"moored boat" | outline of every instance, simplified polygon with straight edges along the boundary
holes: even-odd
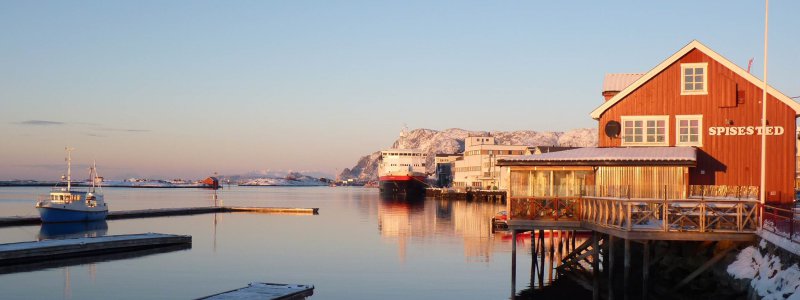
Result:
[[[36,207],[40,215],[41,220],[45,223],[66,222],[78,222],[104,220],[108,213],[108,209],[104,199],[102,188],[98,189],[100,184],[94,164],[90,169],[90,177],[92,181],[91,187],[85,191],[73,190],[71,179],[71,149],[67,147],[67,161],[68,163],[67,174],[64,179],[66,186],[59,186],[60,183],[55,186],[47,196],[37,202]]]
[[[390,149],[381,151],[381,156],[379,166],[379,185],[380,193],[384,195],[394,196],[417,197],[424,197],[427,185],[426,181],[425,164],[427,154],[418,150],[400,149]]]

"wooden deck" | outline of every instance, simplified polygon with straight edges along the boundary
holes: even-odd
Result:
[[[138,250],[183,244],[191,244],[192,236],[151,233],[144,234],[118,235],[87,238],[80,238],[13,243],[0,245],[0,266],[32,262],[41,262],[47,260],[59,259],[99,254]]]
[[[246,287],[237,289],[209,296],[198,299],[227,300],[265,299],[278,300],[287,300],[304,299],[313,295],[314,285],[285,284],[265,283],[251,283]]]
[[[508,204],[510,211],[509,230],[523,231],[543,229],[568,230],[588,229],[626,239],[639,240],[712,241],[726,240],[735,241],[749,241],[754,239],[761,218],[759,202],[752,200],[721,198],[659,199],[640,199],[601,197],[527,197],[511,199]]]
[[[190,215],[212,213],[221,213],[244,212],[272,214],[312,215],[318,215],[318,208],[297,208],[275,207],[243,207],[221,206],[213,206],[211,207],[168,208],[139,210],[117,211],[110,211],[107,217],[108,220],[142,218],[172,216]],[[4,217],[0,218],[0,227],[24,225],[32,225],[41,224],[41,219],[37,216],[16,216],[14,217]]]

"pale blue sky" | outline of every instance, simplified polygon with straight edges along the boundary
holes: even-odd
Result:
[[[360,156],[391,145],[404,123],[413,128],[491,130],[562,130],[597,126],[588,113],[602,103],[601,88],[604,73],[647,71],[695,38],[742,67],[754,56],[753,74],[762,77],[764,3],[759,1],[551,1],[325,1],[0,1],[0,180],[19,178],[54,179],[60,174],[64,145],[76,147],[75,160],[85,163],[95,159],[108,177],[142,176],[164,178],[198,178],[216,172],[234,174],[257,170],[316,170],[331,173],[353,165]],[[771,2],[769,83],[789,96],[800,96],[800,3],[788,0]]]

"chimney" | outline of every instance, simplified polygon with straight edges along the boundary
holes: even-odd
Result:
[[[612,98],[644,75],[645,74],[639,73],[610,73],[605,75],[603,86],[602,94],[606,102]]]

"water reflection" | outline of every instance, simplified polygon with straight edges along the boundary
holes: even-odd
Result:
[[[422,239],[445,236],[458,236],[463,240],[464,254],[468,261],[481,262],[487,262],[491,260],[491,255],[495,250],[497,240],[510,242],[510,233],[501,232],[493,234],[491,218],[499,211],[505,209],[504,205],[456,200],[424,199],[405,200],[382,197],[378,207],[378,225],[382,237],[396,239],[398,243],[399,260],[405,262],[408,242],[411,239]]]
[[[104,220],[99,221],[87,222],[52,223],[43,223],[40,228],[39,232],[36,236],[38,240],[51,239],[66,239],[71,238],[94,237],[103,236],[107,234],[108,228],[107,222]]]

